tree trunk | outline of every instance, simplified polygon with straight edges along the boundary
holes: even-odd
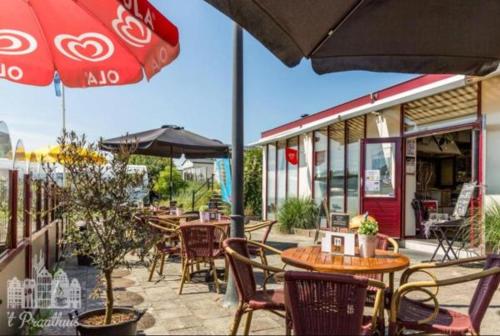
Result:
[[[106,284],[106,304],[105,321],[105,325],[111,324],[113,311],[114,302],[114,298],[112,282],[112,271],[110,270],[106,270],[108,271],[104,271],[105,280]]]

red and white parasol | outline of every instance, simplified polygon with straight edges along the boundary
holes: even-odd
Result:
[[[179,53],[179,38],[177,28],[146,0],[1,0],[0,5],[0,77],[14,82],[42,86],[49,85],[53,80],[55,70],[59,73],[64,84],[69,87],[89,87],[126,84],[138,82],[143,78],[143,72],[148,80],[176,58]]]

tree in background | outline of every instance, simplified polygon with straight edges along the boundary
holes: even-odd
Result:
[[[261,216],[262,210],[262,150],[259,146],[245,151],[244,164],[244,197],[245,215],[250,216]]]
[[[143,165],[147,167],[148,175],[151,186],[155,185],[157,181],[161,171],[165,169],[170,166],[171,158],[166,158],[150,156],[142,155],[132,155],[130,159],[130,164],[135,165]]]
[[[170,165],[161,170],[159,173],[153,185],[153,190],[159,195],[161,199],[168,199],[170,194]],[[173,166],[172,171],[173,194],[176,195],[187,187],[187,182],[183,180],[180,171]]]

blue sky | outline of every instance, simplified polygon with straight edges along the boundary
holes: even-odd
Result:
[[[123,87],[67,90],[67,127],[81,133],[85,133],[92,139],[112,137],[124,134],[158,127],[164,124],[176,124],[209,137],[229,142],[231,137],[232,41],[232,22],[202,0],[152,0],[159,10],[172,20],[179,28],[181,40],[181,53],[177,60],[148,82]],[[313,113],[365,94],[413,77],[412,75],[354,72],[335,73],[321,76],[315,74],[307,60],[294,69],[289,69],[249,35],[245,34],[244,46],[245,66],[245,139],[247,143],[258,139],[261,131],[274,127],[297,118],[303,113]],[[61,100],[55,96],[53,86],[42,88],[19,85],[0,79],[0,119],[6,122],[10,129],[13,141],[22,138],[26,148],[33,149],[55,143],[61,128]]]

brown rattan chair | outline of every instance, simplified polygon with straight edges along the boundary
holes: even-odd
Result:
[[[179,244],[179,225],[176,224],[167,220],[162,220],[155,218],[149,218],[148,223],[149,229],[154,236],[158,237],[158,241],[154,247],[154,254],[149,276],[148,281],[152,281],[153,276],[159,260],[160,264],[159,276],[163,275],[164,266],[166,261],[173,255],[181,256],[181,250]]]
[[[471,334],[475,335],[479,334],[482,320],[492,298],[500,283],[500,255],[496,254],[485,257],[477,257],[458,260],[442,263],[430,263],[413,266],[404,272],[401,278],[401,286],[394,294],[391,304],[391,311],[390,330],[391,334],[400,334],[404,329],[420,331],[426,333],[434,333],[458,335]],[[456,311],[440,308],[437,298],[439,287],[460,284],[475,280],[479,281],[469,306],[468,315]],[[485,260],[484,270],[468,275],[439,281],[428,269],[447,267],[457,265],[461,265]],[[431,280],[427,281],[408,282],[411,274],[422,272],[430,276]],[[420,300],[407,298],[406,295],[412,292],[425,293],[428,297]],[[427,301],[433,301],[433,305],[426,304]]]
[[[364,277],[339,274],[306,272],[289,271],[285,273],[285,301],[287,320],[287,325],[291,325],[296,335],[370,335],[377,332],[378,315],[382,312],[382,291],[385,285],[378,281]],[[379,288],[378,294],[372,316],[364,316],[364,309],[368,286]]]
[[[269,250],[275,253],[280,253],[280,251],[257,242],[253,242],[242,238],[231,238],[225,240],[223,244],[225,251],[234,279],[239,296],[239,303],[229,335],[236,335],[242,316],[247,313],[244,335],[248,335],[250,328],[252,318],[254,310],[268,310],[282,317],[285,315],[278,312],[285,310],[284,301],[284,294],[281,289],[267,290],[257,290],[253,267],[259,268],[274,274],[282,272],[282,269],[259,263],[250,259],[248,246],[252,245]]]
[[[209,271],[213,272],[213,278],[217,293],[220,293],[220,284],[217,276],[217,272],[215,266],[215,260],[224,258],[222,243],[226,236],[224,230],[212,224],[191,224],[187,223],[180,226],[181,239],[182,245],[183,264],[182,277],[178,295],[182,294],[184,284],[189,278],[189,271],[190,267],[194,266],[198,267],[200,263],[208,263],[210,267]]]
[[[248,240],[252,240],[252,233],[256,231],[264,229],[263,235],[259,242],[262,244],[266,245],[269,236],[273,226],[278,222],[274,220],[275,221],[267,221],[249,225],[245,225],[245,234]],[[248,250],[251,257],[259,257],[262,263],[263,264],[268,265],[266,254],[266,249],[255,245],[248,245]],[[263,271],[267,278],[268,274],[269,275],[267,271]]]

